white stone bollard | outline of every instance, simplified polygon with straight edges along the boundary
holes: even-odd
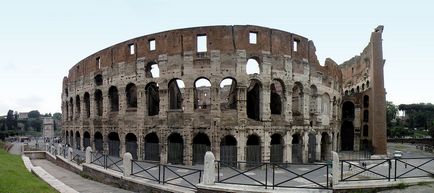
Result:
[[[55,149],[54,145],[51,145],[50,148],[50,152],[53,156],[54,155]]]
[[[68,149],[68,160],[70,160],[70,162],[73,158],[73,150],[70,146]]]
[[[340,177],[340,172],[339,155],[334,151],[332,151],[333,158],[332,167],[332,185],[334,186],[338,184]]]
[[[131,175],[131,169],[132,165],[130,164],[132,164],[131,159],[132,161],[132,157],[131,153],[128,152],[124,154],[123,159],[124,175],[125,176],[127,177]]]
[[[212,152],[211,151],[207,151],[204,157],[204,165],[203,184],[206,185],[213,185],[215,182],[215,174],[216,176],[215,167],[215,158]]]
[[[85,163],[90,164],[91,162],[91,155],[92,149],[89,145],[86,149],[85,155],[86,161]]]

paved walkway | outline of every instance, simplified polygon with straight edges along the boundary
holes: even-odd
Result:
[[[70,171],[60,167],[47,160],[43,159],[36,160],[32,160],[33,165],[42,167],[46,171],[60,181],[74,189],[79,192],[86,193],[130,193],[130,191],[125,190],[117,188],[97,182],[90,180],[84,178]]]

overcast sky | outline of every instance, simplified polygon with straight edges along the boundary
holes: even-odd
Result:
[[[404,1],[406,4],[395,1],[331,1],[293,1],[228,1],[224,0],[212,1],[171,1],[167,0],[125,1],[104,0],[98,1],[81,0],[67,1],[56,0],[50,1],[45,0],[31,1],[14,0],[0,2],[0,115],[6,114],[9,109],[21,112],[36,109],[43,113],[60,112],[62,79],[71,67],[82,59],[95,52],[120,42],[143,35],[172,29],[208,25],[258,25],[283,30],[301,35],[314,41],[320,62],[324,63],[325,58],[330,57],[339,64],[360,53],[369,42],[370,34],[378,25],[384,25],[383,40],[384,57],[386,61],[385,70],[385,84],[388,100],[398,104],[405,103],[434,102],[434,16],[433,5],[422,1]]]

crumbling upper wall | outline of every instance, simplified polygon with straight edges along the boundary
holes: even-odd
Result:
[[[131,65],[139,58],[146,58],[146,61],[157,61],[160,54],[167,54],[167,56],[176,55],[181,55],[189,51],[196,52],[196,35],[207,35],[207,50],[219,50],[221,54],[229,53],[233,53],[237,50],[245,50],[248,57],[253,57],[261,55],[263,51],[270,52],[272,57],[286,55],[295,60],[302,60],[306,59],[314,63],[319,64],[316,58],[313,43],[303,36],[279,30],[250,25],[245,25],[241,26],[237,25],[235,26],[210,26],[180,29],[167,31],[144,36],[125,41],[102,50],[91,55],[80,61],[69,70],[68,81],[73,82],[77,80],[82,76],[86,76],[95,74],[103,68],[111,67],[115,64],[125,63]],[[249,32],[257,33],[257,44],[249,44]],[[154,39],[156,43],[156,50],[149,50],[149,42]],[[135,49],[135,54],[129,54],[129,45],[134,45]],[[297,42],[297,52],[293,49],[294,42]],[[198,57],[195,53],[194,58]]]

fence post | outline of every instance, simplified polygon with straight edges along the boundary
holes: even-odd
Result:
[[[127,177],[131,175],[132,160],[132,156],[131,153],[128,152],[124,154],[123,159],[124,175],[125,176]]]
[[[212,152],[211,151],[207,151],[204,157],[204,165],[203,184],[206,185],[213,185],[215,182],[215,158]]]
[[[85,162],[86,164],[90,164],[91,162],[91,153],[92,149],[89,145],[86,149],[85,156]]]
[[[49,147],[50,149],[49,143],[46,143],[45,147],[45,151],[49,152]]]
[[[332,151],[333,158],[332,167],[332,186],[333,186],[337,185],[341,176],[340,175],[340,171],[339,156],[336,151]]]

